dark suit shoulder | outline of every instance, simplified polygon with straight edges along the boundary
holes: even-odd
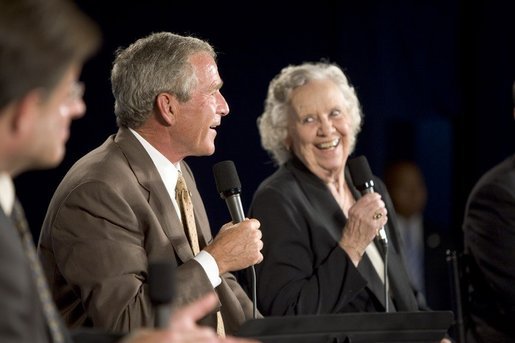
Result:
[[[258,187],[258,191],[263,189],[270,188],[282,187],[286,184],[290,184],[294,182],[291,171],[287,169],[283,164],[272,174],[263,180]]]
[[[471,193],[473,194],[483,188],[488,187],[497,187],[511,189],[515,189],[515,154],[506,159],[489,170],[480,178],[473,189]]]
[[[35,282],[33,278],[28,259],[25,254],[18,232],[0,208],[0,324],[0,342],[44,342],[48,340],[45,318],[40,303]]]

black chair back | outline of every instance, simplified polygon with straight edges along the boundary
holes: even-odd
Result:
[[[467,307],[469,294],[468,285],[468,270],[469,266],[468,262],[468,256],[464,253],[459,253],[454,250],[447,250],[446,254],[446,258],[449,274],[452,309],[454,313],[454,322],[451,327],[451,331],[457,343],[466,343],[466,335]]]

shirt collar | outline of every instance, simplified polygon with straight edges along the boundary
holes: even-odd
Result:
[[[14,185],[11,176],[4,172],[0,172],[0,205],[5,214],[8,216],[11,214],[14,205],[15,197],[15,192]]]
[[[170,194],[175,194],[175,189],[177,181],[178,176],[178,172],[180,172],[180,167],[179,162],[176,166],[170,161],[160,152],[139,134],[135,130],[128,128],[134,135],[142,145],[149,155],[157,169],[167,189]]]

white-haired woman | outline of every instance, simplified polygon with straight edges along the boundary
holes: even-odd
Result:
[[[264,315],[291,315],[385,311],[384,286],[383,282],[384,266],[381,246],[374,239],[381,228],[385,227],[389,239],[388,254],[388,269],[390,292],[389,311],[415,311],[422,308],[410,283],[399,253],[398,236],[395,231],[392,205],[383,183],[375,177],[375,192],[361,196],[350,178],[346,165],[361,127],[362,115],[358,99],[342,70],[336,64],[320,62],[285,67],[270,83],[264,112],[258,121],[262,144],[278,165],[278,170],[261,184],[254,196],[249,215],[260,220],[264,245],[263,262],[256,266],[258,307]]]

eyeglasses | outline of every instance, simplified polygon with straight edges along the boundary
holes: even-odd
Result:
[[[67,97],[67,101],[70,103],[83,98],[85,87],[84,83],[79,81],[75,81],[77,82],[74,82]]]
[[[84,83],[79,81],[75,81],[71,86],[66,97],[60,107],[60,112],[62,116],[67,116],[73,113],[78,113],[83,114],[85,110],[85,106],[82,98],[83,98],[85,87]]]

